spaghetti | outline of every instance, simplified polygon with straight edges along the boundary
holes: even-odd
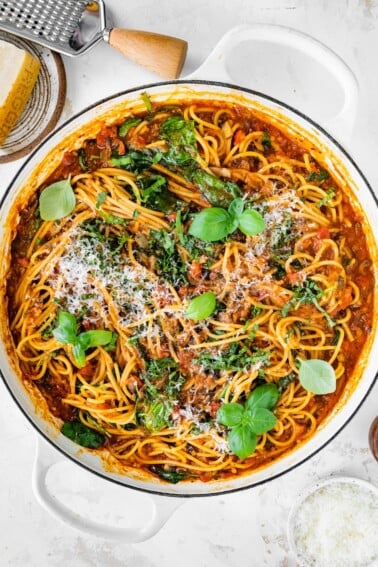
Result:
[[[361,219],[338,184],[301,145],[242,106],[205,101],[189,102],[167,108],[158,106],[127,118],[122,124],[103,125],[96,138],[86,141],[81,149],[65,153],[62,162],[42,188],[65,179],[74,190],[75,208],[59,220],[41,220],[36,196],[24,207],[13,244],[7,288],[10,326],[23,379],[40,390],[63,432],[79,443],[113,456],[122,468],[144,470],[171,482],[196,479],[207,481],[243,474],[269,463],[313,435],[322,421],[329,415],[352,375],[371,326],[374,279]],[[222,406],[232,404],[244,407],[251,393],[265,384],[275,384],[279,399],[272,409],[275,425],[257,436],[256,449],[243,459],[232,450],[229,427],[219,418]],[[236,221],[222,238],[194,236],[190,227],[201,211],[216,210],[228,220],[232,207],[255,212],[263,221],[263,230],[248,235]],[[335,392],[319,396],[304,388],[298,378],[300,360],[326,360],[335,372]],[[189,316],[191,301],[210,292],[217,307],[205,318]]]

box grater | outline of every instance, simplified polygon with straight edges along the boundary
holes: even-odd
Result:
[[[103,39],[120,51],[128,58],[167,78],[177,78],[181,71],[186,56],[187,44],[184,40],[170,36],[135,30],[124,30],[107,27],[105,6],[103,0],[92,1],[84,0],[1,0],[0,5],[0,29],[4,30],[37,43],[68,56],[74,56],[82,54]]]

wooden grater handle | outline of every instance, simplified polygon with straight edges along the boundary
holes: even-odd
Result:
[[[109,44],[119,51],[129,59],[140,65],[165,78],[174,79],[179,76],[184,63],[187,51],[187,42],[181,39],[169,36],[144,31],[113,28],[110,32],[109,37]]]

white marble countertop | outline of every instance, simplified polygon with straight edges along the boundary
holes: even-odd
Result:
[[[378,386],[374,388],[356,416],[329,445],[307,462],[280,478],[256,488],[232,494],[207,498],[186,500],[157,535],[144,543],[128,545],[86,535],[50,517],[37,502],[31,489],[31,473],[35,450],[36,433],[22,415],[0,380],[2,407],[0,414],[0,565],[16,567],[122,567],[193,567],[280,567],[294,565],[289,555],[285,532],[288,512],[299,490],[316,480],[332,474],[354,475],[378,484],[378,466],[368,450],[368,429],[377,412]],[[106,0],[116,26],[150,30],[183,37],[189,41],[189,52],[183,75],[189,74],[196,69],[227,30],[242,23],[271,23],[289,26],[310,34],[322,41],[339,53],[355,72],[360,85],[360,100],[356,127],[348,145],[353,156],[374,188],[378,187],[377,151],[378,145],[378,0],[228,0],[189,0],[178,2],[170,0]],[[103,43],[77,60],[64,58],[68,82],[67,99],[61,122],[100,98],[131,87],[157,81],[156,76],[137,67]],[[63,492],[76,491],[76,501],[83,504],[78,486],[89,491],[88,513],[109,515],[109,507],[130,518],[139,517],[144,504],[148,507],[147,497],[137,495],[111,485],[108,495],[103,484],[71,463],[65,463],[56,468],[56,487]],[[274,69],[269,65],[269,73],[264,75],[260,56],[254,60],[252,49],[249,58],[237,61],[235,82],[270,93]],[[307,102],[303,91],[310,86],[289,83],[286,92],[275,93],[277,97],[299,105]],[[332,105],[331,97],[307,94],[307,100],[314,104],[313,117],[321,119],[328,104]],[[22,164],[20,160],[0,167],[0,191],[4,192],[13,175]]]

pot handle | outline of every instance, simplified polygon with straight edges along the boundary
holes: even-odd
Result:
[[[112,526],[100,523],[79,515],[58,500],[47,488],[46,479],[48,472],[51,467],[64,459],[60,454],[51,450],[46,443],[37,438],[36,454],[32,474],[32,488],[38,502],[54,517],[77,529],[99,537],[117,540],[123,543],[136,543],[144,541],[155,535],[164,525],[173,513],[182,502],[176,498],[161,496],[150,493],[149,495],[154,504],[153,516],[147,525],[132,528]]]
[[[356,76],[344,60],[331,49],[313,37],[304,33],[284,26],[265,24],[257,24],[251,25],[247,24],[233,28],[224,35],[205,61],[189,78],[233,82],[227,70],[227,57],[235,47],[246,41],[270,42],[295,49],[314,59],[329,71],[335,78],[343,91],[344,99],[342,107],[337,114],[327,121],[327,130],[348,141],[351,136],[357,112],[359,97],[359,86]]]

